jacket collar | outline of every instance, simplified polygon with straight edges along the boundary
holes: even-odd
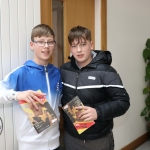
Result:
[[[86,66],[84,67],[96,68],[98,64],[106,64],[111,65],[112,60],[111,53],[108,51],[96,50],[92,50],[91,54],[93,54],[93,58],[91,62]],[[71,64],[75,67],[79,69],[82,69],[80,68],[79,68],[74,57],[72,56],[70,57],[71,61]]]

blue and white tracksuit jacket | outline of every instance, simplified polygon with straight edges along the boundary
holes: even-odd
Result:
[[[62,90],[61,78],[59,69],[55,67],[51,64],[49,64],[46,66],[37,65],[36,63],[31,60],[29,60],[23,65],[14,70],[5,77],[3,81],[0,82],[0,103],[14,102],[13,106],[14,108],[14,120],[16,133],[19,147],[19,150],[51,150],[57,148],[59,145],[59,124],[55,124],[38,134],[34,128],[31,124],[25,113],[17,101],[15,101],[16,91],[34,90],[35,91],[40,90],[44,93],[46,93],[46,97],[48,101],[58,117],[59,119],[59,112],[58,107]],[[10,91],[6,91],[6,89],[8,90]]]

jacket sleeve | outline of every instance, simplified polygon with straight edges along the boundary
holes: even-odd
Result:
[[[103,77],[103,83],[104,89],[106,93],[107,97],[107,99],[103,104],[99,104],[95,106],[95,108],[97,112],[98,116],[98,120],[104,121],[106,120],[110,120],[116,117],[118,117],[124,114],[128,109],[130,105],[129,96],[127,92],[123,86],[120,76],[115,72],[105,72],[104,76]]]
[[[17,82],[18,76],[16,72],[14,72],[9,74],[3,79],[5,80],[0,81],[0,104],[9,103],[16,100],[16,95],[17,97],[18,92],[16,92],[17,88]]]
[[[17,97],[18,92],[16,92],[13,90],[0,89],[0,104],[9,103],[15,100],[16,100],[16,95]]]

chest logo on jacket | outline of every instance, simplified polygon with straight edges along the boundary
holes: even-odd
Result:
[[[56,86],[56,90],[58,93],[59,89],[59,81]]]
[[[92,80],[96,80],[96,77],[92,76],[88,76],[88,79]]]
[[[0,136],[3,130],[3,123],[1,117],[0,120]]]

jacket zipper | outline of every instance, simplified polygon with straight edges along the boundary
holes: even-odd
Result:
[[[48,76],[48,71],[46,67],[47,66],[44,66],[45,70],[46,79],[48,91],[48,100],[51,106],[52,106],[51,101],[50,86],[49,82],[50,84]]]
[[[77,91],[78,80],[80,72],[81,71],[79,71],[76,77],[76,85],[75,89],[76,87],[74,94],[75,97],[77,93]]]
[[[76,81],[76,88],[74,94],[75,97],[77,94],[77,88],[78,82],[80,71],[79,69],[79,71],[76,78],[77,78]],[[84,145],[85,144],[85,140],[83,140]]]

